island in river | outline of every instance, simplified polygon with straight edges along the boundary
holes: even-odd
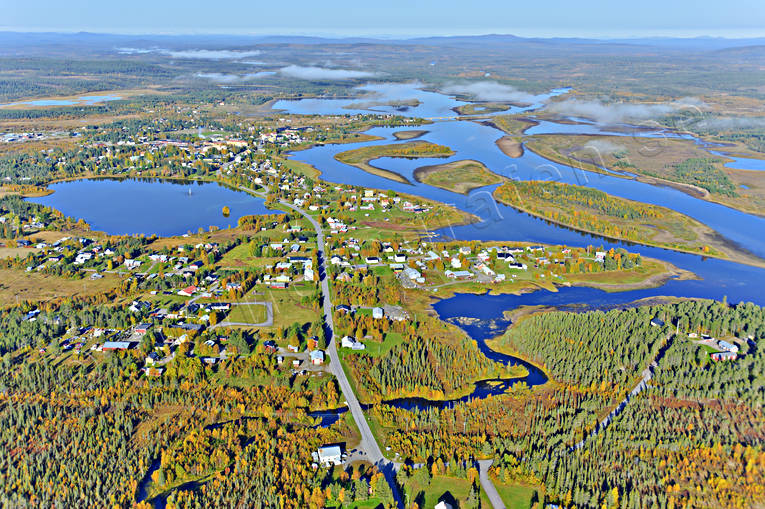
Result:
[[[695,197],[718,203],[752,214],[765,215],[765,172],[751,169],[739,169],[727,166],[736,162],[731,158],[713,153],[696,140],[669,137],[655,138],[603,135],[563,134],[538,134],[525,139],[525,147],[541,156],[559,163],[579,167],[588,171],[639,180],[650,184],[671,186]]]
[[[473,160],[461,160],[437,165],[424,166],[416,169],[413,175],[416,181],[462,194],[467,194],[474,189],[502,182],[502,177],[488,170],[483,163]]]
[[[494,191],[494,196],[498,201],[522,211],[574,229],[612,238],[721,258],[731,259],[743,263],[761,266],[765,265],[765,261],[731,243],[707,226],[687,216],[667,208],[620,198],[592,188],[548,181],[508,181]]]
[[[402,183],[411,184],[407,178],[395,172],[371,165],[372,160],[384,157],[419,158],[442,157],[449,157],[455,154],[452,149],[446,146],[423,141],[414,141],[405,143],[367,146],[342,152],[334,156],[336,160],[358,168],[369,173]]]

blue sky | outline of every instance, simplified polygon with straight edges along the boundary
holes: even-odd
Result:
[[[203,33],[409,36],[430,35],[509,33],[524,36],[634,37],[639,36],[693,36],[706,35],[732,37],[765,36],[765,0],[735,0],[723,2],[712,0],[642,0],[638,2],[625,2],[618,0],[535,0],[520,2],[509,0],[407,0],[340,1],[336,0],[216,0],[0,0],[0,30],[37,31],[188,34]]]

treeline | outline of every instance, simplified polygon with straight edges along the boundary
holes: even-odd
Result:
[[[520,482],[543,486],[545,502],[571,507],[617,507],[626,509],[648,507],[754,507],[765,495],[765,418],[762,412],[762,358],[757,345],[765,338],[763,309],[750,303],[733,306],[711,301],[683,301],[677,303],[608,312],[553,313],[531,316],[512,328],[527,333],[512,337],[515,344],[537,349],[558,383],[532,392],[517,384],[508,394],[442,408],[409,411],[380,404],[371,410],[388,431],[387,444],[402,455],[431,463],[438,457],[446,461],[454,454],[495,456],[494,476],[501,482]],[[633,399],[607,429],[588,439],[580,450],[570,448],[586,436],[614,406],[613,392],[601,389],[621,380],[635,380],[640,374],[640,341],[654,349],[664,336],[674,336],[668,350],[662,355],[649,389]],[[705,333],[718,337],[736,336],[744,356],[730,363],[711,363],[705,350],[689,341],[688,332]],[[652,327],[647,322],[656,316],[667,324],[663,327]]]
[[[482,377],[495,378],[503,374],[503,367],[491,361],[479,352],[475,342],[464,342],[453,344],[434,338],[423,338],[418,335],[410,335],[401,343],[394,346],[382,356],[355,355],[349,358],[348,362],[356,380],[371,397],[386,399],[408,396],[420,396],[434,398],[442,398],[446,395],[471,384],[475,380]]]
[[[622,238],[637,242],[651,240],[657,231],[666,230],[664,224],[669,222],[671,227],[679,222],[684,228],[683,216],[662,207],[628,200],[610,195],[597,189],[547,181],[510,181],[495,189],[494,197],[501,202],[549,220],[575,228],[614,238]],[[663,242],[674,247],[688,248],[683,244]],[[649,229],[643,222],[655,227]]]
[[[669,334],[661,328],[651,326],[650,322],[659,310],[652,307],[638,307],[625,310],[595,311],[580,313],[556,312],[537,314],[524,319],[513,325],[501,340],[503,344],[545,367],[556,380],[582,387],[598,388],[604,391],[627,389],[667,340]]]
[[[720,161],[719,159],[704,158],[690,158],[682,162],[674,165],[674,174],[680,182],[689,183],[705,189],[709,192],[733,197],[738,196],[735,185],[727,174],[722,170],[718,168]]]
[[[104,354],[101,361],[85,358],[72,362],[54,363],[23,352],[4,356],[0,382],[0,447],[10,453],[0,456],[0,499],[5,506],[29,505],[95,507],[129,507],[160,492],[208,474],[227,487],[207,492],[203,487],[198,494],[176,493],[170,499],[189,500],[210,497],[224,507],[234,505],[245,497],[277,507],[320,507],[343,491],[346,500],[363,499],[386,489],[378,486],[380,475],[373,469],[358,472],[358,476],[335,478],[326,469],[312,470],[310,453],[321,445],[338,441],[348,429],[342,421],[329,428],[313,429],[314,421],[307,412],[336,405],[339,397],[335,383],[309,385],[280,375],[276,384],[269,381],[277,368],[273,357],[259,354],[248,358],[230,358],[214,366],[204,365],[197,359],[179,354],[167,367],[166,376],[154,379],[141,375],[142,358],[134,353]],[[189,361],[199,364],[203,376],[193,376],[183,365]],[[242,389],[228,380],[253,380]],[[151,468],[158,459],[160,469]],[[364,486],[356,482],[364,478]]]

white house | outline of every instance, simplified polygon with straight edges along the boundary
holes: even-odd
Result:
[[[137,268],[140,267],[140,266],[142,262],[138,260],[130,259],[126,259],[124,262],[125,267],[129,270],[132,270]]]
[[[311,363],[315,365],[319,365],[323,364],[324,360],[324,352],[321,350],[312,350],[309,355],[310,357]]]
[[[78,254],[75,259],[74,264],[76,264],[80,265],[91,259],[92,259],[92,253],[88,252],[84,252]]]
[[[417,280],[421,278],[422,276],[420,272],[415,269],[411,268],[406,268],[403,272],[405,276],[412,280]]]
[[[340,465],[342,464],[342,452],[340,446],[336,445],[331,446],[324,446],[318,449],[315,457],[321,465],[326,467]]]
[[[374,307],[372,310],[372,315],[374,319],[382,319],[384,316],[384,312],[383,308],[379,307]]]

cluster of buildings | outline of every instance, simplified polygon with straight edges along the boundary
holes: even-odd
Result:
[[[301,134],[303,131],[308,132],[313,132],[313,127],[279,127],[272,131],[260,134],[258,137],[258,141],[263,144],[271,144],[286,148],[292,145],[296,145],[304,142],[305,140]]]
[[[273,274],[263,274],[263,283],[274,289],[285,289],[290,283],[299,279],[303,281],[314,282],[317,278],[314,268],[312,259],[304,256],[287,257],[275,263],[272,269]]]
[[[39,141],[57,137],[69,136],[70,134],[64,131],[49,132],[51,133],[39,132],[12,132],[0,134],[0,143],[16,143],[30,141]]]

